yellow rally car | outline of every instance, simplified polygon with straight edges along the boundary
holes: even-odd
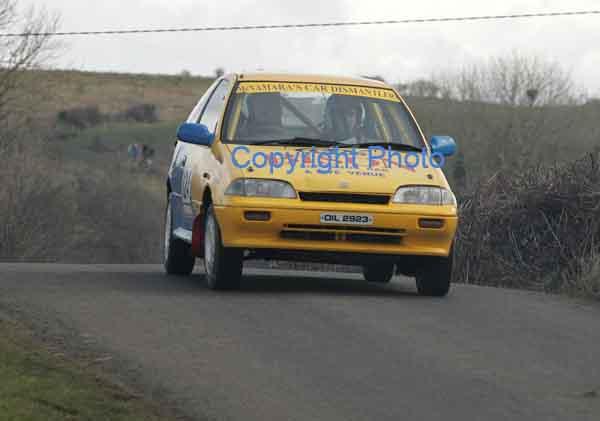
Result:
[[[444,297],[450,289],[454,239],[457,226],[456,200],[441,169],[445,157],[454,154],[455,142],[447,136],[436,136],[427,143],[410,110],[394,89],[384,83],[368,79],[258,73],[225,76],[214,82],[179,129],[177,142],[168,175],[164,254],[165,267],[168,274],[186,275],[192,272],[196,257],[204,258],[207,282],[214,289],[234,288],[240,285],[243,261],[249,259],[269,259],[337,263],[362,266],[367,282],[389,282],[395,271],[416,278],[419,294]]]

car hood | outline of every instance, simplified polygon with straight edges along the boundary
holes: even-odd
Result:
[[[260,146],[243,145],[244,149],[239,148],[240,145],[234,145],[228,144],[229,159],[245,178],[258,178],[284,180],[290,183],[297,191],[318,192],[339,192],[393,194],[399,186],[410,185],[428,185],[449,188],[446,178],[440,169],[431,167],[427,161],[427,168],[420,165],[416,168],[398,167],[397,165],[390,167],[380,160],[372,160],[373,167],[369,169],[369,156],[367,149],[356,149],[357,162],[354,166],[350,158],[346,168],[346,158],[341,158],[339,162],[339,168],[335,168],[335,159],[330,173],[327,168],[319,168],[317,163],[313,164],[313,155],[316,159],[320,153],[328,152],[328,148]],[[251,160],[253,156],[261,155],[274,156],[275,163],[271,169],[269,162],[263,169],[252,164]],[[322,165],[327,167],[327,159],[323,157]],[[301,167],[302,153],[304,153],[304,168]],[[297,160],[295,164],[285,157]],[[260,165],[264,162],[263,158],[258,160]],[[284,157],[283,162],[279,161],[280,156]],[[400,152],[403,157],[407,154]]]

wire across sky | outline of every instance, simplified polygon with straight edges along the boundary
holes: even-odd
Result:
[[[0,37],[53,36],[57,37],[80,36],[97,36],[120,35],[151,34],[172,33],[205,32],[245,31],[268,30],[309,29],[343,27],[353,27],[387,25],[436,23],[459,22],[488,21],[496,21],[520,19],[547,18],[559,17],[600,15],[600,10],[584,10],[578,11],[548,12],[474,16],[452,17],[415,18],[390,20],[356,21],[323,22],[319,23],[276,24],[254,25],[222,26],[189,27],[179,28],[157,28],[109,30],[67,31],[28,33],[2,33]]]

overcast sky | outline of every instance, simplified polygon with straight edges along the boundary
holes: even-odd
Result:
[[[281,71],[321,72],[346,75],[379,74],[394,82],[414,79],[494,56],[505,55],[515,50],[523,53],[541,55],[560,62],[589,93],[600,97],[600,15],[584,17],[570,17],[488,22],[392,25],[345,28],[177,34],[157,34],[68,38],[64,52],[56,64],[61,67],[90,70],[154,73],[178,73],[185,69],[195,74],[211,74],[220,65],[228,71],[251,71],[259,69]],[[184,0],[27,0],[33,4],[61,14],[61,29],[66,31],[255,24],[301,23],[348,20],[369,20],[600,9],[600,0],[507,0],[492,2],[477,0],[368,0],[304,0],[300,1],[268,0],[212,1]]]

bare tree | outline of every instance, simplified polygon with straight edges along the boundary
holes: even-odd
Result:
[[[480,101],[512,106],[526,106],[571,105],[579,102],[583,99],[575,87],[571,75],[556,62],[546,60],[541,57],[514,52],[508,56],[492,58],[485,62],[468,66],[457,72],[445,74],[434,78],[436,83],[447,97],[463,101]]]
[[[507,56],[492,58],[484,62],[465,67],[457,72],[450,72],[434,78],[435,84],[440,88],[440,97],[462,102],[464,107],[469,102],[472,106],[468,114],[464,115],[462,123],[464,131],[476,121],[481,132],[470,134],[481,139],[480,157],[492,167],[497,169],[510,167],[518,171],[527,165],[534,164],[554,153],[567,140],[565,136],[576,126],[579,118],[578,113],[565,113],[562,107],[582,104],[584,97],[579,92],[570,74],[557,63],[532,55],[520,54],[515,52]]]
[[[535,56],[530,57],[514,53],[509,57],[492,59],[488,65],[489,89],[494,98],[501,103],[515,106],[532,104],[532,99],[527,92],[536,91],[533,105],[566,105],[574,103],[579,99],[575,93],[571,76],[556,63],[547,61]]]
[[[426,79],[419,79],[411,82],[397,85],[397,88],[403,96],[410,96],[419,97],[436,98],[440,97],[441,92],[440,86],[436,83],[438,82]]]
[[[433,78],[434,82],[439,88],[441,97],[445,99],[452,99],[460,101],[475,101],[479,102],[483,101],[487,90],[485,79],[486,70],[481,66],[468,66],[455,73],[450,72],[445,74],[438,75]]]
[[[25,116],[18,109],[19,101],[23,96],[21,91],[28,70],[36,69],[43,63],[50,58],[57,45],[52,43],[51,33],[56,31],[58,24],[58,17],[50,15],[44,11],[37,11],[32,8],[24,13],[19,12],[17,0],[0,0],[0,54],[0,127],[2,128],[0,136],[0,152],[6,148],[11,141],[7,125],[14,125]]]

